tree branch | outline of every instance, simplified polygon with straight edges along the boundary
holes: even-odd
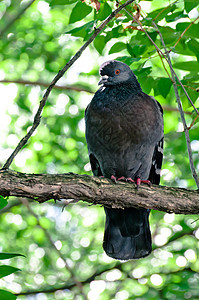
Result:
[[[0,83],[13,83],[25,85],[33,85],[47,87],[49,86],[49,83],[46,83],[38,81],[19,80],[13,80],[3,79],[5,80],[0,80]],[[89,93],[93,93],[93,91],[89,88],[79,86],[71,85],[54,85],[53,89],[66,90],[71,90],[79,92],[83,92],[82,91]]]
[[[93,94],[95,93],[90,89],[86,87],[76,86],[70,85],[56,85],[52,88],[62,90],[70,90],[78,92],[85,92]],[[46,83],[38,81],[34,81],[34,82],[26,80],[13,80],[3,79],[5,80],[0,80],[0,83],[13,83],[25,85],[33,85],[47,87],[49,86],[49,83]],[[178,108],[167,105],[162,105],[163,110],[165,111],[178,112],[179,114],[179,110]],[[185,114],[192,115],[192,112],[190,111],[184,111]],[[196,92],[196,88],[192,88],[195,90]],[[194,121],[193,124],[195,123]],[[194,125],[190,126],[191,127]],[[191,88],[190,86],[189,88]]]
[[[98,28],[96,28],[93,34],[86,42],[76,53],[64,67],[58,73],[54,78],[47,89],[41,101],[38,109],[35,115],[33,124],[28,132],[20,141],[17,146],[8,159],[4,165],[2,169],[8,169],[10,166],[13,160],[18,153],[27,142],[36,129],[40,123],[41,115],[43,109],[45,105],[49,95],[51,91],[57,82],[73,64],[81,55],[86,48],[90,45],[95,38],[104,28],[118,13],[120,11],[127,6],[133,2],[135,0],[128,0],[117,8],[102,22]]]
[[[196,19],[191,22],[188,26],[182,33],[174,45],[174,49],[176,47],[179,42],[182,38],[183,36],[186,32],[192,25],[193,24],[199,19],[199,15]]]
[[[89,203],[102,205],[107,207],[120,208],[126,208],[131,207],[152,209],[171,213],[173,212],[179,214],[199,214],[199,192],[180,188],[160,186],[152,186],[142,185],[138,191],[133,184],[129,183],[119,182],[116,184],[110,180],[105,178],[94,177],[86,175],[79,175],[71,173],[61,174],[29,174],[21,173],[9,170],[0,170],[0,194],[5,197],[6,196],[27,197],[25,198],[33,199],[41,203],[45,202],[51,199],[59,200],[62,199],[71,199],[77,202],[81,200]]]
[[[14,17],[10,20],[2,30],[0,33],[1,38],[7,31],[15,22],[17,20],[21,17],[28,8],[32,5],[35,0],[32,0],[26,4]]]
[[[199,189],[199,179],[194,165],[192,151],[191,147],[191,143],[189,133],[189,129],[187,126],[183,109],[182,104],[178,91],[176,80],[177,76],[174,71],[171,61],[169,53],[167,50],[163,37],[158,27],[154,21],[152,21],[153,26],[154,26],[158,33],[160,37],[161,42],[164,48],[166,55],[168,64],[169,64],[174,89],[176,98],[178,104],[178,108],[180,112],[181,118],[183,125],[184,130],[186,139],[188,154],[190,166],[191,171],[194,179],[196,183],[197,188]]]

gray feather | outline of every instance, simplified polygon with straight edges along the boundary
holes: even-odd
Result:
[[[112,175],[119,178],[123,176],[135,179],[139,177],[142,180],[146,180],[150,177],[152,182],[159,184],[160,171],[162,162],[163,144],[163,126],[162,109],[160,105],[154,98],[149,96],[143,92],[135,76],[131,70],[126,64],[116,61],[108,61],[101,66],[100,71],[101,78],[100,82],[101,86],[94,96],[86,111],[85,117],[86,123],[86,136],[91,165],[94,174],[98,176],[102,175],[110,179]],[[114,258],[121,259],[129,259],[143,257],[147,255],[151,252],[151,237],[148,219],[149,212],[145,209],[135,209],[131,208],[126,210],[106,209],[106,225],[103,245],[107,254]]]

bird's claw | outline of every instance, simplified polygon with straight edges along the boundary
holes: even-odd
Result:
[[[127,181],[127,177],[126,179],[123,175],[122,177],[118,178],[117,181]]]
[[[150,188],[152,185],[151,181],[149,180],[141,180],[141,183],[144,183],[149,185]]]
[[[141,180],[139,177],[135,180],[133,180],[133,179],[129,177],[127,178],[123,176],[118,178],[117,178],[113,175],[112,174],[111,179],[112,181],[116,183],[118,182],[116,181],[125,181],[131,183],[135,183],[137,188],[138,189],[141,184],[141,183],[148,184],[150,187],[151,185],[151,184],[150,180]]]
[[[117,183],[117,181],[125,181],[125,182],[129,181],[134,182],[131,178],[127,178],[123,176],[118,178],[117,178],[113,175],[112,174],[111,178],[113,182]]]
[[[111,179],[112,181],[116,183],[117,183],[117,178],[113,175],[112,174]]]
[[[136,181],[129,177],[125,179],[127,180],[125,181],[132,183],[136,183]]]
[[[137,190],[141,184],[142,183],[149,184],[147,185],[151,186],[151,184],[150,180],[142,180],[138,177],[135,182],[136,182],[136,184]]]

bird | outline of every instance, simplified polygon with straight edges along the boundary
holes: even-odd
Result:
[[[101,77],[99,83],[99,87],[85,111],[85,132],[91,168],[94,176],[101,176],[111,179],[116,182],[119,180],[124,180],[135,183],[138,187],[142,182],[155,184],[159,184],[160,180],[160,172],[162,163],[163,155],[164,127],[163,122],[163,111],[160,103],[150,96],[143,92],[141,87],[135,75],[129,66],[121,61],[113,60],[109,60],[102,64],[99,71]],[[150,210],[143,208],[127,208],[121,209],[108,207],[104,207],[106,216],[104,237],[103,242],[103,247],[107,255],[118,260],[126,260],[143,258],[151,253],[152,249],[152,243],[149,222],[149,216]]]

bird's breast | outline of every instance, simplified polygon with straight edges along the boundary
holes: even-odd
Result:
[[[156,143],[161,133],[162,127],[160,120],[160,112],[154,100],[149,97],[141,100],[137,96],[132,99],[127,98],[118,100],[109,98],[109,101],[97,101],[90,105],[88,115],[87,128],[88,126],[87,135],[92,134],[95,138],[95,143],[108,147],[110,151],[119,151],[124,150],[133,144],[146,143]]]

